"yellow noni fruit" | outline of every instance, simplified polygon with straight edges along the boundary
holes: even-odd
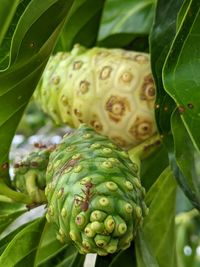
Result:
[[[156,130],[156,124],[154,114],[154,107],[156,91],[151,71],[149,54],[145,53],[128,51],[121,49],[108,49],[95,47],[91,49],[87,49],[77,44],[70,53],[61,52],[51,57],[35,92],[35,97],[46,113],[50,114],[57,124],[67,124],[76,128],[82,123],[86,123],[98,132],[108,137],[123,148],[129,148],[135,146],[155,134]]]

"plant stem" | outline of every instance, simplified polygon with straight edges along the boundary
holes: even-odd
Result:
[[[14,201],[8,197],[4,196],[5,195],[0,195],[0,202],[13,203]]]
[[[17,202],[27,204],[31,204],[32,202],[31,198],[29,196],[19,192],[17,192],[13,190],[4,183],[6,182],[0,181],[0,194],[6,197],[8,198],[6,199],[10,199],[14,201],[15,202]]]

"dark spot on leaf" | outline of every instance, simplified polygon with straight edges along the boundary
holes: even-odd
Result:
[[[192,103],[188,103],[187,105],[189,109],[193,109],[193,107],[194,107]]]

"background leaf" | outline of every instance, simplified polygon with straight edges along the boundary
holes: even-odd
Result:
[[[159,267],[159,266],[156,259],[154,254],[152,253],[151,248],[148,243],[144,236],[143,232],[140,230],[137,235],[136,242],[136,251],[137,267]]]
[[[200,183],[199,179],[200,173],[199,167],[200,161],[200,152],[196,150],[184,125],[181,119],[180,115],[178,111],[173,113],[172,120],[172,131],[174,140],[174,144],[175,158],[174,160],[178,166],[179,170],[175,169],[176,174],[175,176],[179,184],[184,192],[191,201],[196,208],[200,209]]]
[[[147,192],[149,189],[154,183],[158,178],[160,175],[169,164],[169,162],[167,150],[163,143],[161,144],[159,148],[148,157],[141,162],[141,178],[142,184],[145,188]]]
[[[158,0],[156,10],[154,22],[152,30],[150,36],[150,42],[151,64],[152,70],[157,89],[156,112],[157,125],[159,130],[162,134],[167,134],[170,130],[170,120],[171,114],[174,109],[174,101],[167,94],[164,90],[163,86],[162,75],[162,71],[165,60],[176,32],[176,22],[178,13],[182,5],[183,0],[168,0],[170,1],[162,0]]]
[[[149,207],[149,213],[144,220],[143,227],[144,239],[145,239],[153,254],[157,258],[158,266],[167,267],[176,267],[175,242],[175,224],[174,224],[176,204],[176,183],[173,175],[170,169],[166,168],[161,175],[148,192],[146,198],[146,202]]]
[[[110,254],[106,256],[97,256],[95,264],[95,267],[114,267],[123,266],[124,263],[126,263],[126,267],[132,267],[136,266],[134,248],[134,242],[132,242],[131,246],[127,249],[123,251],[121,251],[115,254]]]
[[[30,223],[32,223],[30,222],[26,224],[24,224],[22,225],[13,231],[12,231],[4,237],[1,239],[0,240],[0,255],[1,255],[9,243],[10,243],[17,233],[21,231],[24,227]]]
[[[71,50],[74,44],[79,43],[84,46],[91,47],[95,44],[98,32],[99,25],[104,4],[105,0],[95,0],[97,1],[89,0],[75,0],[70,12],[67,20],[63,29],[57,46],[55,51],[67,51]]]
[[[18,22],[22,14],[31,0],[23,0],[17,1],[15,0],[15,2],[18,2],[18,5],[16,10],[12,17],[12,20],[10,20],[10,23],[5,35],[4,34],[4,39],[1,41],[3,41],[0,46],[0,69],[4,69],[8,66],[9,62],[9,60],[10,48],[13,34],[16,28]],[[4,18],[4,21],[0,25],[3,25],[5,21],[4,15],[2,18],[1,16],[2,22]],[[3,0],[4,2],[10,3],[9,1],[5,0]],[[2,4],[1,8],[3,9],[5,8],[3,4]],[[9,5],[13,5],[13,2],[12,4]]]
[[[43,217],[42,219],[38,219],[32,223],[27,226],[16,235],[6,248],[0,257],[0,265],[3,266],[11,267],[16,266],[26,266],[21,264],[25,262],[26,262],[27,258],[31,256],[31,259],[34,255],[32,253],[37,247],[39,242],[41,233],[42,233],[45,220]],[[29,262],[29,266],[31,266],[30,261]],[[16,265],[19,264],[20,262],[20,265]]]
[[[0,78],[1,82],[0,89],[0,100],[1,104],[0,111],[0,155],[1,153],[0,163],[3,163],[8,160],[8,153],[11,142],[17,126],[25,108],[35,88],[55,44],[63,25],[73,0],[66,1],[62,0],[49,0],[47,1],[33,0],[22,15],[16,29],[12,42],[10,65],[8,69],[0,73]],[[1,168],[0,173],[5,176],[5,171]]]
[[[0,26],[1,24],[0,33],[0,46],[1,44],[5,34],[6,33],[12,19],[14,15],[20,0],[15,0],[11,2],[6,0],[1,0],[0,13]]]
[[[199,103],[200,95],[200,75],[199,71],[200,67],[200,49],[199,51],[200,43],[199,29],[200,25],[200,2],[196,0],[191,0],[183,21],[181,25],[167,57],[163,72],[163,76],[165,89],[171,96],[179,107],[179,109],[182,115],[181,118],[196,148],[200,151],[200,140],[199,136],[200,118],[200,107]]]
[[[1,233],[6,229],[8,225],[12,223],[16,218],[22,214],[27,211],[27,210],[26,206],[21,204],[15,203],[4,203],[0,202],[0,233]]]
[[[107,0],[103,12],[98,37],[98,43],[102,46],[109,46],[116,47],[123,46],[128,44],[134,39],[138,36],[147,36],[151,28],[153,20],[155,4],[155,0],[129,0],[125,1],[115,0]]]

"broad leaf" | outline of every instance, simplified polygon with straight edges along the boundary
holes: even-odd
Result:
[[[105,0],[76,0],[73,5],[68,18],[66,22],[58,43],[56,50],[66,51],[71,50],[74,44],[79,43],[84,46],[89,47],[93,46],[95,44],[98,32],[101,15]]]
[[[195,206],[196,208],[200,209],[200,179],[199,181],[200,173],[199,167],[200,163],[200,152],[196,150],[184,125],[178,112],[174,112],[172,119],[172,130],[174,141],[175,159],[180,171],[175,169],[175,176],[180,186],[187,196]]]
[[[11,43],[13,34],[16,28],[18,22],[21,16],[31,0],[24,0],[16,1],[17,0],[13,1],[12,2],[18,2],[18,5],[14,12],[14,9],[13,9],[13,10],[14,14],[13,13],[12,19],[9,24],[8,26],[9,26],[4,37],[0,46],[0,69],[4,69],[8,66],[9,60],[9,56]],[[3,0],[4,2],[10,3],[9,1],[5,0]],[[4,24],[5,22],[5,18],[3,16],[1,19],[3,20],[3,17],[4,19]],[[1,8],[5,8],[3,4],[1,7]],[[10,4],[14,8],[13,4],[14,3]],[[3,23],[0,23],[0,25],[3,25]]]
[[[64,259],[59,263],[55,266],[58,267],[66,267],[64,266],[73,267],[82,267],[84,263],[85,255],[79,254],[77,250],[74,246],[70,245],[72,246],[68,246],[68,247],[65,254],[65,259]]]
[[[199,62],[200,54],[200,37],[199,33],[200,21],[200,1],[196,0],[191,1],[178,32],[170,50],[164,66],[163,75],[165,89],[171,96],[179,107],[180,112],[182,116],[181,117],[196,148],[200,151],[200,140],[199,136],[200,118],[200,107],[199,103],[200,95],[200,75],[199,71],[200,67],[200,60]]]
[[[12,231],[4,237],[1,239],[0,240],[0,255],[2,254],[5,249],[12,240],[16,235],[18,233],[27,225],[33,222],[29,222],[26,224],[24,224],[20,226],[14,230]]]
[[[8,160],[8,153],[11,142],[17,126],[25,108],[35,88],[54,46],[65,21],[67,15],[73,1],[73,0],[66,1],[62,0],[48,0],[44,1],[36,0],[32,0],[21,17],[12,40],[10,64],[9,68],[0,73],[0,78],[1,82],[0,87],[0,101],[1,105],[0,110],[0,155],[1,153],[0,164]],[[5,175],[2,169],[1,170],[2,174]]]
[[[155,16],[154,23],[150,36],[150,46],[151,60],[152,70],[157,89],[157,93],[156,114],[157,124],[160,132],[165,133],[170,132],[170,117],[172,112],[174,108],[174,103],[170,97],[166,93],[163,88],[162,73],[163,66],[171,44],[173,40],[176,33],[176,22],[178,13],[182,5],[183,0],[168,0],[170,1],[162,0],[158,0],[156,10]]]
[[[114,267],[123,266],[125,262],[126,263],[126,267],[132,267],[136,266],[135,258],[134,247],[134,243],[132,242],[131,246],[127,249],[125,251],[121,251],[115,256],[111,262],[108,267]]]
[[[148,192],[146,198],[147,205],[149,206],[149,213],[144,220],[143,228],[144,238],[150,248],[158,263],[158,266],[167,267],[176,267],[175,244],[175,228],[174,221],[175,217],[176,197],[176,183],[171,170],[168,168],[163,171],[163,172],[159,178],[154,184]]]
[[[0,266],[4,266],[8,267],[19,266],[18,263],[23,262],[29,257],[33,257],[32,251],[33,253],[34,249],[36,251],[37,246],[40,239],[41,233],[43,231],[43,227],[45,222],[44,218],[40,219],[38,219],[21,230],[13,239],[6,248],[0,257]],[[29,265],[30,267],[34,265]],[[20,265],[23,266],[25,265]]]
[[[177,32],[178,30],[181,25],[182,21],[183,21],[188,7],[189,7],[191,0],[185,0],[183,3],[183,4],[178,14],[177,21]]]
[[[40,265],[45,262],[48,261],[60,252],[60,251],[65,250],[66,250],[67,245],[61,244],[56,238],[56,230],[53,224],[46,223],[44,230],[41,237],[40,244],[39,244],[35,260],[35,266],[38,265]]]
[[[142,161],[141,166],[141,178],[142,184],[148,192],[149,189],[157,179],[163,171],[169,164],[168,156],[167,151],[164,145],[162,144],[157,150],[148,157]]]
[[[2,233],[7,227],[10,224],[18,217],[22,214],[27,211],[27,209],[25,205],[14,203],[4,203],[0,202],[0,233]]]
[[[12,2],[7,0],[1,0],[0,11],[0,26],[1,24],[0,33],[0,46],[1,44],[3,39],[9,27],[10,23],[11,22],[16,10],[20,0],[13,0]]]
[[[101,23],[98,37],[98,41],[101,45],[110,42],[109,39],[113,42],[113,46],[121,46],[127,44],[137,36],[141,36],[148,35],[152,25],[154,13],[155,4],[155,0],[130,0],[126,1],[116,0],[107,0],[103,11]]]
[[[136,251],[137,267],[159,267],[159,266],[154,254],[152,253],[151,248],[148,243],[144,236],[143,232],[140,230],[139,230],[137,235],[136,242]]]
[[[77,249],[71,244],[70,245],[66,244],[63,244],[58,241],[56,237],[57,231],[56,227],[52,224],[46,223],[38,246],[36,255],[34,261],[34,266],[44,267],[53,266],[59,266],[78,267],[78,266],[82,267],[84,260],[85,256],[79,254]]]

